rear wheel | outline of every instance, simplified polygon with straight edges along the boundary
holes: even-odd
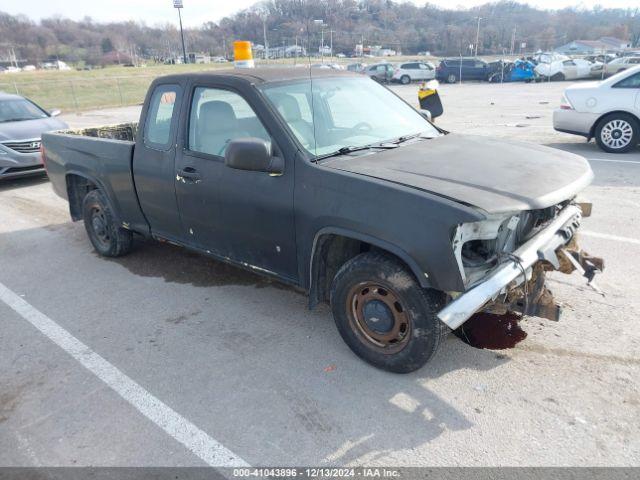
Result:
[[[407,75],[402,75],[400,79],[401,84],[406,85],[410,83],[411,82],[411,78]]]
[[[86,231],[92,244],[98,253],[104,256],[111,257],[116,257],[128,254],[132,247],[133,237],[132,232],[121,227],[116,223],[111,207],[103,193],[99,190],[92,190],[85,197],[83,201],[83,216]]]
[[[608,115],[598,122],[595,133],[596,141],[599,147],[606,152],[611,153],[624,153],[629,151],[639,143],[640,139],[640,128],[637,121],[633,116],[623,113],[617,113]]]
[[[407,373],[419,369],[433,357],[449,330],[437,317],[436,313],[444,306],[444,293],[423,289],[403,264],[393,257],[380,252],[367,252],[354,257],[341,268],[334,278],[331,291],[331,303],[334,319],[341,336],[356,355],[376,367],[396,373]]]

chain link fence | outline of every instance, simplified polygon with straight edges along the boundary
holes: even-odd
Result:
[[[18,78],[0,78],[0,91],[18,94],[28,98],[49,111],[55,109],[78,112],[87,110],[141,104],[150,84],[156,76],[152,75],[140,75],[136,76],[115,76],[96,78],[82,78],[46,80],[40,81],[22,81]]]

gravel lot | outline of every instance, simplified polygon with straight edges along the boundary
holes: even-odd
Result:
[[[598,281],[606,296],[595,294],[578,276],[554,275],[549,284],[566,310],[559,324],[531,318],[520,323],[529,336],[513,349],[498,351],[471,348],[452,335],[433,361],[415,374],[395,375],[379,371],[357,359],[339,337],[327,307],[309,313],[304,295],[256,276],[170,246],[142,242],[130,256],[109,261],[95,255],[80,223],[70,223],[66,203],[54,195],[45,179],[16,180],[0,184],[0,283],[84,344],[73,358],[0,300],[0,466],[100,466],[203,465],[202,456],[178,441],[180,427],[168,435],[173,420],[188,421],[190,431],[204,432],[203,446],[220,445],[232,464],[231,452],[251,465],[360,465],[575,466],[640,465],[640,325],[640,286],[637,280],[640,260],[640,150],[624,155],[607,155],[580,138],[553,132],[550,116],[567,84],[546,84],[484,84],[444,85],[441,90],[445,113],[437,123],[450,131],[515,138],[576,152],[588,158],[597,177],[586,193],[594,202],[594,215],[584,221],[582,242],[586,250],[607,260],[607,269]],[[95,353],[141,387],[145,415],[124,398],[133,393],[115,379],[109,386],[81,364],[96,360]],[[139,107],[64,116],[74,127],[136,119]],[[417,86],[392,87],[401,95],[415,103]]]

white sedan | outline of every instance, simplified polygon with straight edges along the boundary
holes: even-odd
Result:
[[[640,64],[640,57],[634,56],[636,57],[623,57],[612,60],[608,63],[603,65],[601,64],[597,66],[592,68],[592,74],[598,75],[602,75],[607,76],[615,74],[633,67]]]
[[[550,63],[540,63],[535,68],[536,73],[541,77],[550,79],[551,80],[573,80],[587,78],[591,78],[591,70],[594,65],[594,63],[581,59],[569,59],[565,60],[554,61]]]
[[[573,85],[565,90],[560,108],[555,110],[553,116],[553,123],[555,130],[587,137],[588,141],[593,137],[601,149],[610,153],[619,153],[628,152],[640,143],[640,65],[619,73],[601,82],[591,82]]]

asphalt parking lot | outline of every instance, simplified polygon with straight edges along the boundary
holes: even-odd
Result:
[[[553,275],[549,284],[565,311],[559,324],[530,317],[520,322],[528,337],[512,349],[496,351],[472,348],[451,334],[434,360],[418,372],[398,376],[377,370],[356,358],[342,341],[326,306],[309,313],[303,293],[168,245],[140,242],[131,255],[113,261],[98,257],[91,248],[82,224],[70,222],[66,203],[55,196],[45,178],[7,181],[0,188],[0,466],[122,466],[249,465],[516,466],[638,466],[640,462],[640,327],[638,320],[640,309],[640,149],[626,155],[608,155],[583,139],[553,132],[550,115],[567,83],[545,84],[494,84],[444,85],[441,90],[445,113],[437,123],[450,131],[515,138],[585,155],[595,172],[595,182],[584,192],[594,203],[593,216],[584,220],[581,243],[588,252],[606,258],[607,268],[597,281],[606,296],[593,292],[579,276]],[[64,116],[74,126],[136,119],[138,107]],[[415,103],[418,86],[393,87],[399,94]]]

